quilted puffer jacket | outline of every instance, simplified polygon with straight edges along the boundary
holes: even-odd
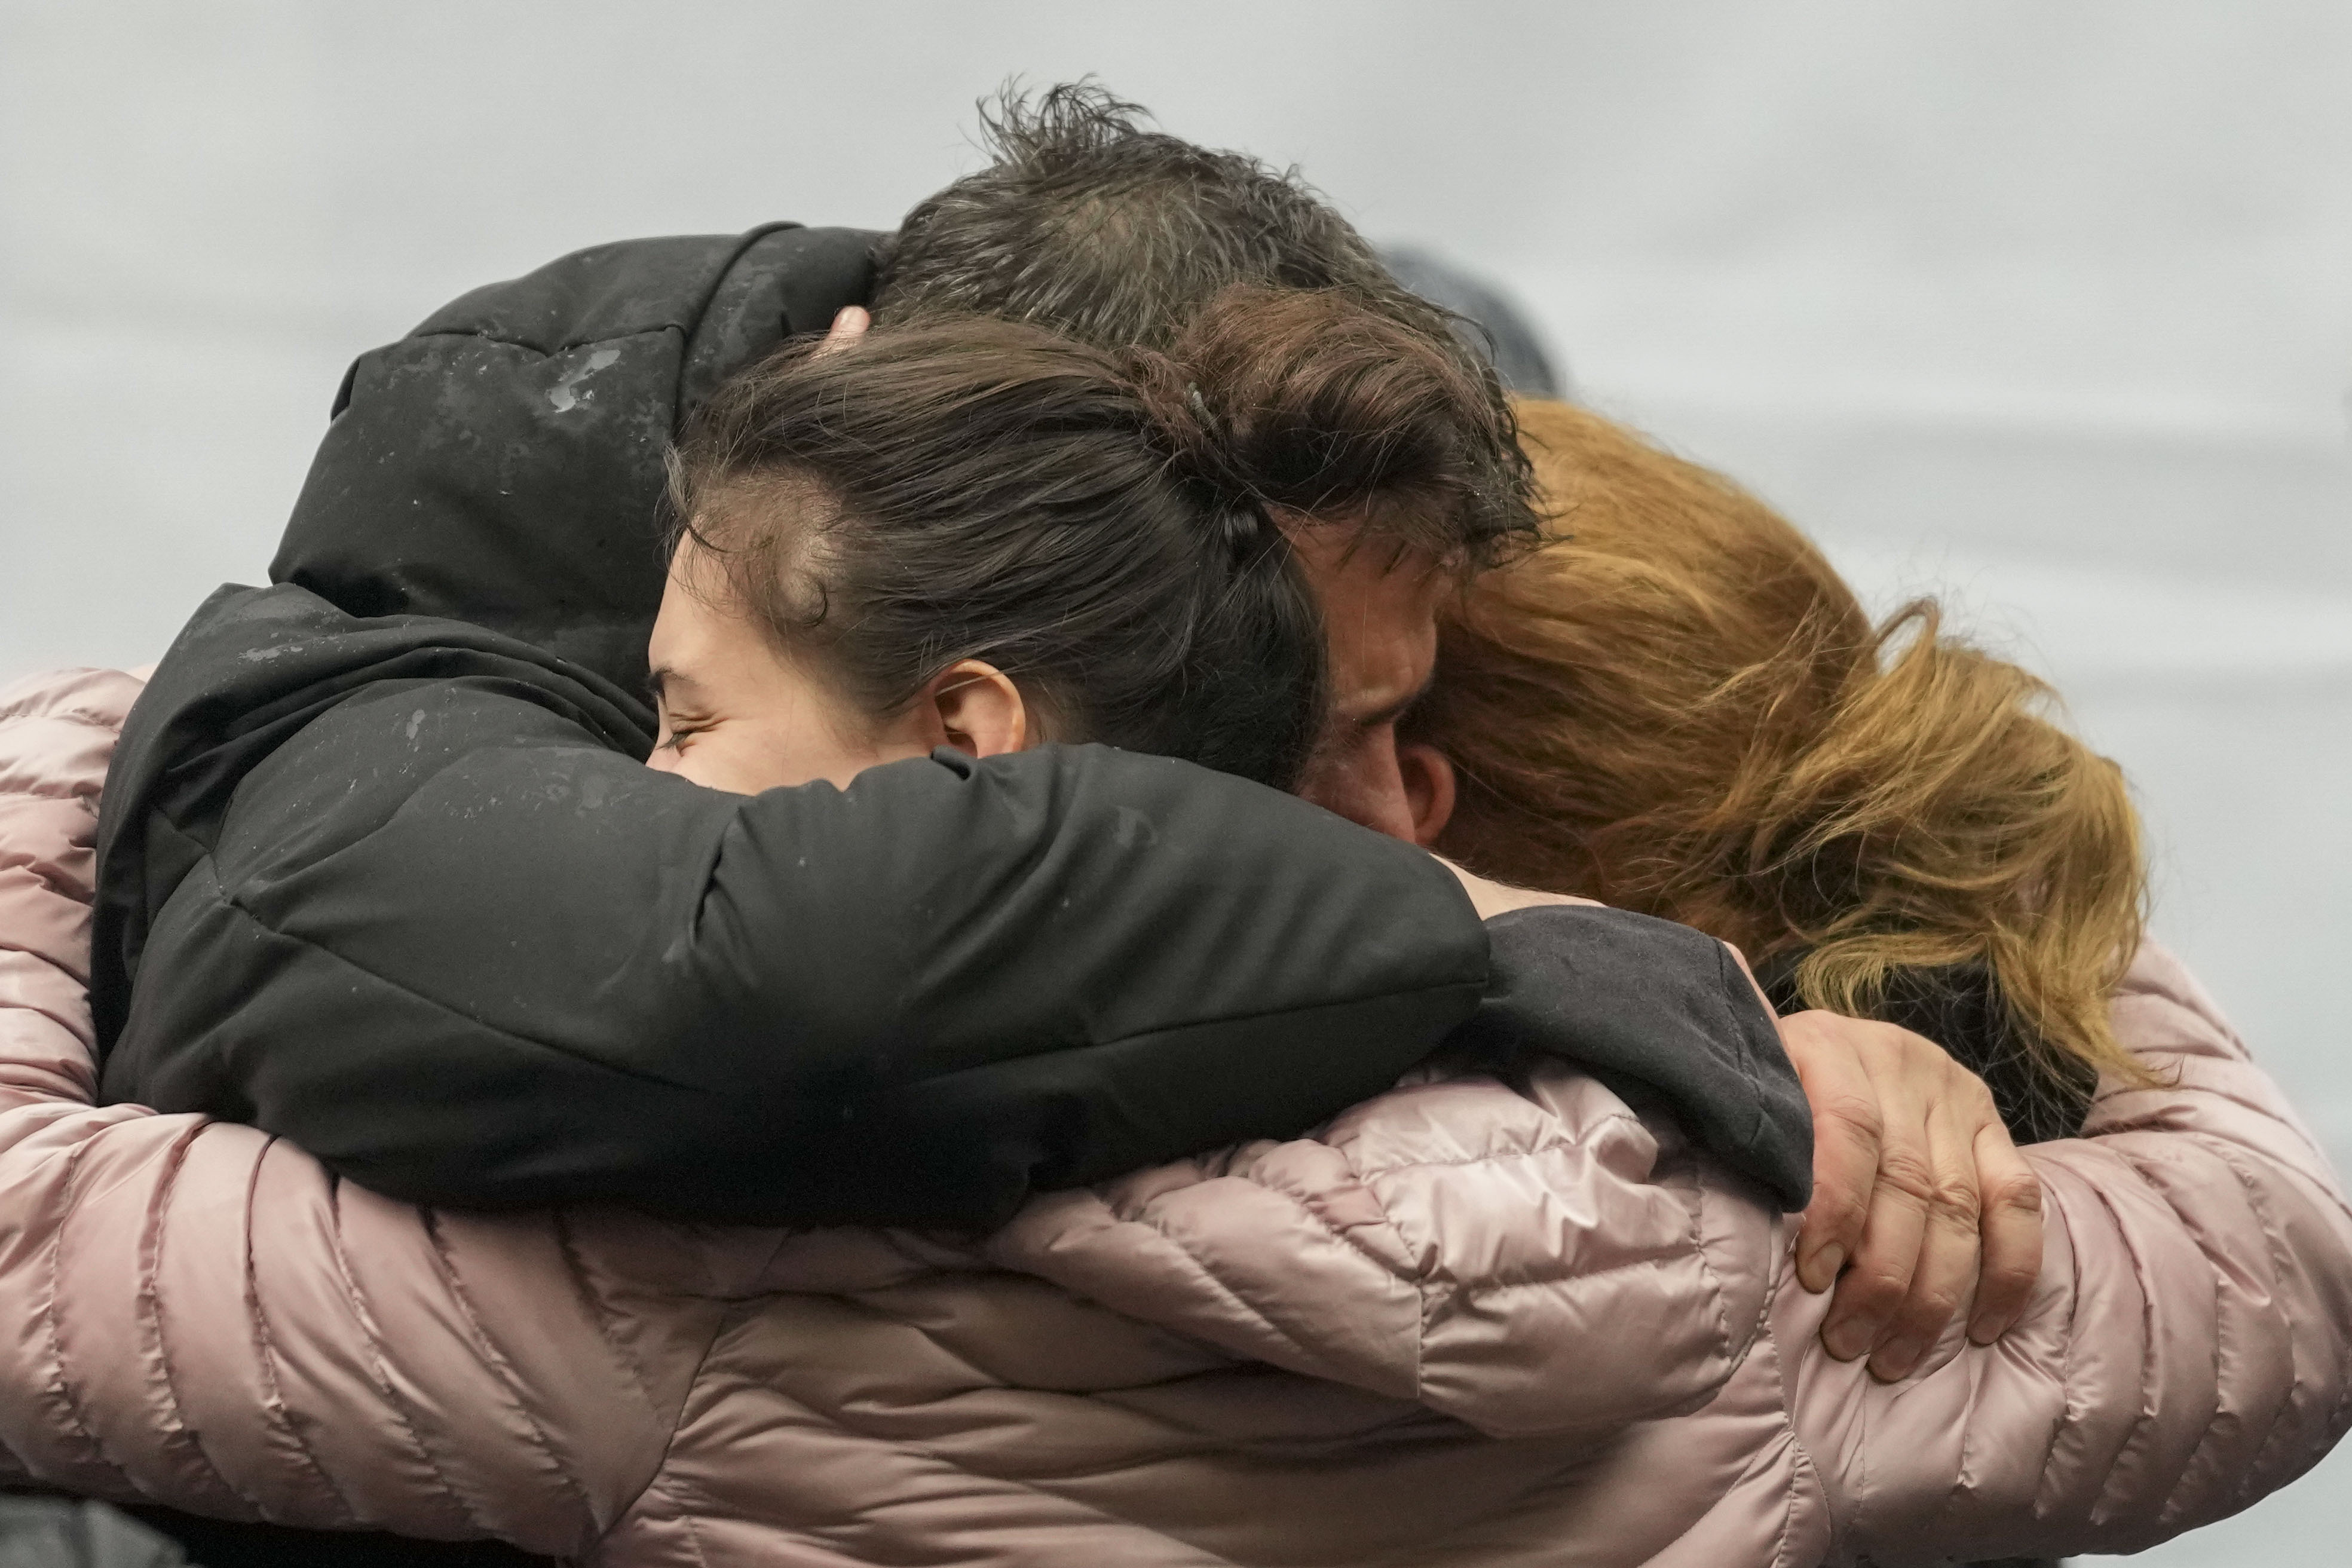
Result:
[[[484,1216],[404,1206],[339,1181],[303,1152],[251,1128],[91,1101],[87,908],[95,799],[132,680],[92,672],[26,684],[0,701],[0,1465],[13,1479],[236,1518],[509,1542],[597,1563],[658,1564],[1809,1563],[2135,1549],[2244,1506],[2308,1468],[2344,1427],[2352,1376],[2352,1216],[2312,1143],[2178,963],[2151,949],[2116,1002],[2120,1032],[2172,1087],[2101,1091],[2087,1137],[2031,1150],[2049,1194],[2049,1247],[2031,1309],[1998,1346],[1943,1345],[1923,1372],[1888,1387],[1818,1350],[1822,1303],[1789,1279],[1786,1221],[1592,1080],[1556,1063],[1515,1087],[1480,1077],[1410,1082],[1296,1142],[1252,1145],[1032,1202],[1003,1232],[971,1247],[881,1231],[783,1232],[682,1225],[595,1207]]]

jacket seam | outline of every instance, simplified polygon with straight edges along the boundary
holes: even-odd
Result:
[[[1815,1486],[1822,1490],[1824,1520],[1830,1527],[1834,1552],[1835,1521],[1826,1504],[1826,1488],[1821,1485],[1819,1469],[1809,1449],[1796,1432],[1784,1403],[1780,1411],[1780,1424],[1790,1444],[1793,1465],[1798,1473],[1796,1482],[1788,1490],[1783,1511],[1780,1536],[1775,1557],[1775,1568],[1792,1568],[1798,1493],[1806,1478],[1811,1478]]]
[[[1177,1250],[1198,1277],[1223,1300],[1293,1348],[1318,1363],[1328,1359],[1257,1305],[1241,1295],[1181,1239],[1166,1228],[1156,1217],[1147,1216],[1130,1223],[1143,1223]],[[1307,1205],[1298,1204],[1307,1215],[1333,1238],[1378,1269],[1384,1276],[1412,1289],[1419,1307],[1415,1320],[1423,1326],[1414,1338],[1413,1385],[1418,1398],[1420,1381],[1420,1341],[1425,1327],[1427,1299],[1420,1279],[1403,1274],[1386,1262],[1376,1258]],[[1393,1226],[1383,1206],[1383,1224]],[[1284,1193],[1295,1204],[1300,1203],[1295,1194]]]
[[[38,789],[12,787],[0,790],[0,798],[79,805],[85,816],[95,819],[97,814],[91,805],[89,796],[81,791],[70,789],[56,792],[46,792]]]
[[[597,1541],[602,1542],[642,1508],[648,1498],[656,1496],[683,1504],[680,1487],[699,1490],[672,1473],[671,1465],[683,1425],[693,1404],[694,1394],[703,1386],[709,1362],[731,1321],[757,1301],[730,1303],[721,1311],[681,1386],[686,1391],[676,1417],[667,1423],[660,1453],[653,1471],[636,1495],[616,1510],[611,1526],[598,1534]],[[708,1568],[708,1563],[691,1510],[680,1507],[679,1514],[697,1563]]]
[[[874,1432],[859,1425],[846,1408],[824,1406],[791,1395],[793,1405],[862,1442],[913,1454],[956,1475],[1046,1499],[1097,1521],[1125,1529],[1143,1531],[1180,1543],[1207,1563],[1242,1568],[1235,1561],[1090,1500],[1059,1491],[1043,1481],[1021,1476],[1001,1474],[943,1453],[928,1441]],[[864,1527],[864,1519],[854,1518],[835,1525],[807,1523],[779,1528],[838,1551],[840,1536]],[[1055,1479],[1066,1482],[1087,1480],[1158,1462],[1154,1457],[1138,1457],[1063,1472]],[[664,1488],[665,1496],[683,1505],[707,1497],[694,1482],[681,1479]],[[843,1298],[890,1321],[914,1326],[909,1320],[889,1311],[859,1294]],[[930,1342],[994,1386],[1005,1386],[935,1338]],[[1194,1452],[1214,1446],[1203,1440]]]
[[[58,708],[32,708],[20,703],[0,709],[0,727],[24,722],[48,720],[78,724],[112,733],[120,733],[121,721],[103,713],[84,707]]]
[[[639,1360],[613,1331],[621,1313],[607,1308],[593,1286],[585,1262],[573,1237],[570,1212],[559,1210],[554,1219],[558,1246],[575,1286],[597,1322],[599,1332],[618,1361],[626,1368],[631,1383],[662,1437],[661,1449],[644,1482],[629,1499],[616,1503],[613,1528],[632,1513],[646,1496],[662,1485],[686,1409],[735,1306],[718,1297],[695,1298],[719,1302],[721,1307],[685,1382],[677,1416],[666,1418]],[[698,1562],[703,1561],[697,1539]]]
[[[515,1411],[530,1431],[532,1447],[541,1451],[566,1490],[578,1500],[592,1527],[595,1517],[594,1501],[549,1436],[545,1426],[530,1405],[525,1384],[487,1328],[456,1268],[455,1260],[441,1232],[437,1209],[420,1205],[415,1212],[435,1259],[435,1265],[462,1318],[478,1357],[506,1391]]]
[[[310,951],[395,992],[486,1033],[609,1072],[619,1077],[686,1091],[709,1092],[707,1086],[676,1080],[518,1032],[478,1017],[447,1002],[419,992],[397,979],[375,971],[325,944],[281,931],[241,903],[221,881],[211,855],[205,861],[213,877],[213,897],[226,909],[272,936]]]
[[[268,1154],[279,1140],[268,1135],[260,1154],[250,1163],[247,1176],[244,1215],[246,1221],[242,1264],[242,1285],[261,1379],[267,1391],[262,1407],[273,1428],[283,1433],[301,1457],[304,1464],[336,1501],[346,1521],[357,1521],[359,1515],[350,1498],[328,1469],[288,1409],[278,1374],[277,1344],[260,1294],[253,1240],[255,1202]]]
[[[344,1229],[341,1209],[341,1178],[328,1172],[331,1247],[338,1281],[365,1344],[368,1373],[407,1440],[411,1450],[433,1478],[442,1495],[467,1524],[491,1536],[499,1534],[454,1482],[421,1435],[395,1381],[385,1373],[385,1341],[351,1270],[344,1246]]]
[[[1675,1266],[1686,1254],[1675,1251],[1592,1268],[1573,1270],[1555,1275],[1508,1279],[1492,1279],[1474,1283],[1456,1281],[1459,1295],[1468,1299],[1481,1299],[1511,1290],[1554,1289],[1565,1285],[1609,1279],[1612,1276],[1644,1269],[1661,1269]],[[1719,1304],[1722,1293],[1718,1284],[1717,1294]]]
[[[1733,1352],[1733,1329],[1728,1317],[1727,1289],[1711,1257],[1705,1237],[1705,1220],[1709,1192],[1702,1177],[1694,1181],[1688,1210],[1690,1224],[1688,1236],[1691,1251],[1710,1286],[1719,1351],[1729,1369],[1736,1370],[1739,1359]],[[1663,1267],[1666,1258],[1648,1259],[1653,1265]]]
[[[1614,1124],[1625,1124],[1647,1134],[1648,1129],[1630,1111],[1610,1111],[1593,1119],[1591,1122],[1573,1129],[1562,1119],[1553,1116],[1558,1128],[1531,1147],[1470,1153],[1455,1158],[1410,1160],[1381,1164],[1358,1164],[1351,1156],[1349,1164],[1360,1179],[1367,1183],[1387,1176],[1421,1170],[1446,1170],[1536,1158],[1557,1152],[1577,1151],[1589,1147],[1597,1133]],[[1351,1150],[1339,1145],[1328,1145],[1351,1154]]]
[[[2211,1151],[2237,1179],[2256,1218],[2271,1270],[2269,1296],[2273,1304],[2280,1300],[2279,1281],[2292,1278],[2296,1271],[2282,1238],[2281,1227],[2259,1180],[2251,1177],[2235,1149],[2221,1146]],[[2269,1468],[2269,1459],[2281,1440],[2292,1435],[2294,1384],[2291,1382],[2271,1411],[2264,1434],[2256,1444],[2246,1470],[2227,1494],[2231,1504],[2242,1506]],[[2273,1305],[2273,1315],[2284,1330],[2292,1361],[2294,1330],[2283,1307]],[[2334,1408],[2341,1410],[2345,1399],[2340,1387]]]
[[[2134,1244],[2131,1226],[2097,1183],[2086,1184],[2130,1259],[2132,1280],[2139,1294],[2139,1324],[2145,1348],[2137,1387],[2138,1412],[2107,1465],[2110,1480],[2126,1469],[2126,1458],[2142,1458],[2157,1438],[2157,1406],[2161,1404],[2159,1375],[2154,1354],[2162,1345],[2154,1304],[2160,1295],[2140,1247]],[[2067,1386],[2070,1408],[2079,1361],[2074,1350],[2092,1338],[2084,1330],[2080,1289],[2076,1289],[2069,1313]],[[2102,1511],[2109,1505],[2108,1488],[2104,1486],[2090,1506]],[[2214,1385],[2218,1391],[2220,1375],[2219,1343],[2211,1347]],[[2118,1162],[2143,1188],[2148,1184],[2118,1152]],[[2214,1321],[2219,1326],[2221,1284],[2212,1279]],[[2164,1490],[2168,1497],[2183,1477],[2178,1469],[2168,1476]],[[2168,1203],[2163,1203],[2166,1212],[2177,1214]]]
[[[63,1260],[67,1216],[73,1211],[80,1184],[85,1156],[93,1144],[86,1140],[70,1150],[57,1224],[51,1228],[52,1243],[47,1250],[48,1260],[47,1300],[41,1320],[58,1376],[57,1395],[63,1413],[87,1447],[91,1461],[111,1471],[125,1487],[144,1496],[144,1489],[137,1487],[127,1468],[109,1453],[107,1446],[88,1421],[78,1394],[77,1381],[68,1361],[59,1326],[58,1304],[63,1298]]]
[[[959,1478],[1043,1499],[1083,1515],[1090,1522],[1148,1534],[1157,1542],[1173,1542],[1196,1554],[1202,1563],[1226,1568],[1244,1568],[1236,1560],[1222,1556],[1171,1531],[1109,1510],[1094,1501],[1065,1493],[1040,1480],[993,1472],[942,1454],[921,1441],[882,1436],[858,1428],[837,1413],[803,1405],[813,1414],[825,1416],[835,1430],[846,1432],[862,1443],[884,1447],[898,1454],[912,1454]],[[849,1558],[842,1539],[867,1529],[871,1508],[861,1507],[854,1517],[829,1523],[752,1520],[748,1522]],[[698,1564],[708,1567],[696,1521],[719,1511],[698,1485],[683,1481],[662,1489],[662,1497],[676,1506]],[[1055,1478],[1059,1481],[1086,1481],[1153,1461],[1139,1459],[1066,1472]],[[873,1562],[862,1553],[855,1561]]]
[[[160,1278],[166,1232],[166,1217],[172,1212],[192,1140],[202,1132],[203,1124],[198,1121],[172,1141],[162,1180],[152,1200],[145,1207],[138,1242],[138,1321],[142,1352],[151,1344],[176,1429],[155,1432],[160,1447],[168,1451],[184,1447],[200,1461],[223,1491],[242,1500],[257,1516],[268,1517],[259,1504],[223,1473],[205,1447],[201,1432],[188,1423],[166,1327]]]

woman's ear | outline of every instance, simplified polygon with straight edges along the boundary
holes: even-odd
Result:
[[[1431,744],[1415,742],[1398,744],[1397,760],[1412,824],[1413,842],[1424,847],[1433,847],[1449,823],[1456,800],[1456,780],[1449,758]]]
[[[1016,685],[999,669],[979,659],[963,659],[944,669],[925,687],[917,702],[938,725],[934,733],[944,736],[943,743],[979,758],[1023,751],[1032,743],[1034,731],[1024,701]]]

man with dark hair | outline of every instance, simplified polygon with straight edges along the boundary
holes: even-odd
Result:
[[[982,114],[991,164],[919,204],[879,246],[872,310],[878,320],[928,309],[1021,317],[1099,344],[1164,345],[1178,324],[1219,290],[1240,280],[1297,289],[1339,289],[1433,338],[1451,327],[1473,361],[1490,363],[1512,393],[1557,398],[1565,390],[1541,346],[1495,289],[1418,247],[1376,251],[1293,170],[1278,174],[1246,154],[1209,150],[1149,128],[1146,112],[1089,83],[1057,85],[1032,101],[1011,98]]]
[[[982,110],[983,142],[992,161],[911,208],[896,233],[879,241],[871,308],[878,320],[923,311],[989,314],[1031,321],[1100,346],[1165,347],[1194,311],[1237,282],[1301,289],[1342,289],[1362,303],[1436,341],[1449,335],[1450,314],[1402,287],[1358,232],[1291,170],[1280,174],[1242,153],[1212,151],[1150,128],[1145,111],[1089,82],[1055,86],[1031,100],[1013,97]]]
[[[1399,763],[1392,731],[1433,675],[1436,599],[1459,574],[1494,566],[1537,531],[1505,386],[1473,323],[1402,286],[1358,232],[1293,171],[1277,172],[1244,153],[1209,150],[1150,128],[1143,110],[1085,81],[982,108],[987,165],[915,205],[895,234],[877,239],[870,314],[882,322],[925,313],[982,314],[1030,321],[1101,347],[1164,347],[1206,301],[1238,283],[1341,291],[1446,350],[1487,389],[1492,422],[1467,448],[1481,504],[1444,514],[1402,507],[1375,518],[1293,517],[1298,545],[1321,589],[1332,631],[1331,700],[1325,735],[1303,795],[1393,837],[1426,841],[1438,784]],[[1367,531],[1385,548],[1360,550]]]

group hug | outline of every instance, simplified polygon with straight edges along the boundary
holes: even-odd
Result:
[[[2310,1468],[2352,1422],[2352,1210],[2318,1146],[2194,978],[2143,930],[2147,872],[2126,781],[2069,730],[2044,683],[1947,629],[1928,599],[1875,619],[1804,534],[1737,484],[1595,413],[1507,385],[1480,327],[1412,290],[1297,176],[1179,140],[1094,85],[1006,99],[988,119],[988,162],[881,232],[794,226],[602,245],[465,296],[352,365],[265,585],[215,592],[151,669],[45,673],[0,690],[0,1485],[115,1507],[201,1564],[595,1564],[604,1568],[1701,1568],[1965,1563],[2138,1550],[2246,1508]]]

